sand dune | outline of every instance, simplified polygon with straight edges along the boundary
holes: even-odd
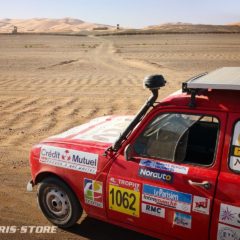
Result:
[[[149,26],[141,29],[127,29],[122,27],[120,31],[116,31],[116,27],[108,25],[93,23],[85,22],[81,20],[72,18],[55,19],[43,18],[35,18],[31,19],[0,19],[0,33],[11,33],[15,25],[18,29],[18,32],[27,33],[75,33],[83,31],[90,31],[95,30],[97,33],[96,29],[101,30],[108,30],[102,33],[107,34],[131,34],[162,33],[240,33],[240,23],[236,23],[225,25],[213,25],[195,24],[178,22],[176,23],[165,23],[165,24]]]
[[[149,26],[144,29],[147,30],[153,30],[169,32],[190,32],[188,33],[201,32],[206,33],[211,32],[215,33],[220,32],[240,32],[240,28],[238,24],[224,25],[218,25],[200,24],[196,24],[177,22],[179,23],[168,23],[159,25]]]
[[[40,32],[78,32],[82,30],[91,30],[95,28],[105,27],[109,29],[113,29],[113,27],[108,25],[92,23],[85,22],[81,20],[77,19],[69,18],[59,19],[39,18],[35,18],[33,19],[0,19],[0,32],[10,32],[13,30],[13,26],[17,26],[19,32],[35,32],[33,33]]]
[[[240,22],[237,22],[229,24],[230,25],[236,26],[240,26]]]

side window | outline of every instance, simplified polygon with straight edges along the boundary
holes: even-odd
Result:
[[[158,116],[151,121],[136,140],[133,147],[137,155],[144,157],[148,157],[167,160],[174,162],[181,162],[205,165],[213,164],[219,127],[218,119],[214,117],[201,115],[196,115],[173,113],[168,114],[163,114]]]
[[[231,145],[231,149],[229,165],[232,170],[240,172],[240,121],[238,121],[235,125],[233,133],[233,136]]]

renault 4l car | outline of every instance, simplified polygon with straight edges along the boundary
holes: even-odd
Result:
[[[30,156],[30,161],[32,180],[27,184],[30,191],[34,185],[38,185],[37,196],[39,205],[43,213],[50,222],[62,228],[67,228],[73,226],[81,216],[84,211],[91,217],[113,224],[162,239],[204,240],[208,239],[229,240],[240,240],[240,234],[240,67],[225,67],[209,73],[199,75],[184,83],[181,90],[156,103],[159,89],[164,87],[166,82],[162,75],[154,75],[146,78],[144,84],[153,93],[136,116],[107,116],[101,117],[57,135],[48,138],[33,147]]]

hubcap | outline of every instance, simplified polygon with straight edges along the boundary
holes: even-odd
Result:
[[[67,194],[58,188],[50,188],[46,195],[46,202],[47,206],[51,212],[52,213],[57,216],[61,218],[64,218],[68,216],[70,212],[71,207],[70,206],[70,202],[68,197]]]

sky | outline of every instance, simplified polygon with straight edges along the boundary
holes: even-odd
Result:
[[[120,1],[114,0],[0,0],[0,18],[16,18],[20,19],[33,18],[62,18],[66,17],[77,18],[89,22],[99,23],[113,25],[120,24],[120,26],[127,27],[138,28],[152,25],[156,25],[164,23],[175,22],[200,23],[205,24],[225,24],[229,23],[240,22],[240,0],[118,0]]]

